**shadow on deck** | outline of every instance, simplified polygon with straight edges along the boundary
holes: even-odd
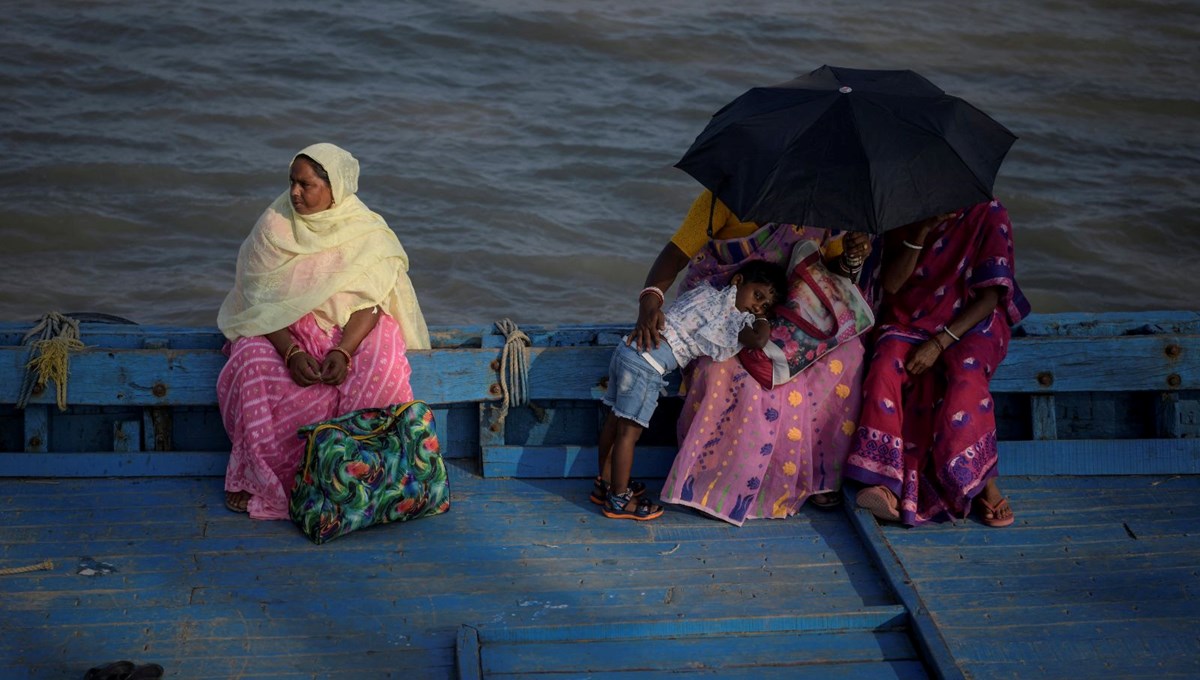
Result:
[[[223,508],[221,478],[0,480],[0,568],[53,560],[55,569],[0,577],[0,678],[80,678],[90,666],[121,658],[160,663],[177,678],[311,678],[582,677],[657,677],[686,673],[716,677],[861,678],[1197,677],[1200,673],[1200,615],[1196,600],[1200,551],[1200,477],[1037,477],[1006,480],[1019,522],[1009,529],[989,529],[973,521],[914,529],[878,527],[868,515],[807,509],[789,520],[749,522],[739,529],[677,507],[650,524],[608,520],[587,500],[587,480],[482,479],[456,460],[450,467],[455,505],[446,515],[356,533],[315,547],[288,522],[255,522]],[[113,573],[89,576],[78,573],[83,558],[113,566]]]

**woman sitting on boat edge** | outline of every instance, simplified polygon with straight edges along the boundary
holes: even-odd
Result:
[[[821,357],[784,388],[767,389],[754,380],[736,357],[720,361],[702,358],[693,363],[685,375],[686,396],[678,426],[680,447],[660,498],[665,502],[689,506],[739,526],[749,518],[782,518],[795,514],[808,499],[827,508],[840,501],[841,468],[849,449],[860,406],[859,394],[864,352],[861,338],[854,338]],[[667,291],[681,271],[687,270],[679,290],[687,291],[705,281],[721,287],[739,267],[752,259],[787,264],[797,243],[815,241],[831,271],[856,277],[868,303],[874,299],[878,257],[871,257],[871,236],[857,233],[840,234],[823,229],[785,224],[760,225],[742,221],[706,189],[696,198],[679,229],[661,251],[647,275],[645,285]],[[639,319],[631,337],[640,348],[656,346],[662,324],[662,299],[645,293],[639,300]],[[601,476],[594,482],[599,492],[610,479],[610,468],[601,460]]]
[[[994,404],[988,385],[995,370],[1006,356],[1012,327],[1029,314],[1030,307],[1016,283],[1012,225],[1001,202],[992,200],[888,232],[882,280],[886,293],[874,351],[863,390],[864,402],[853,448],[846,465],[845,477],[871,486],[858,492],[858,504],[880,519],[912,525],[966,516],[974,503],[984,524],[1001,527],[1013,524],[1013,511],[997,486],[998,458]]]
[[[305,446],[296,434],[299,427],[363,408],[384,406],[413,399],[406,350],[429,348],[429,334],[407,271],[409,260],[394,232],[357,197],[359,163],[350,153],[330,143],[307,146],[291,160],[290,187],[262,213],[238,253],[235,283],[221,307],[217,324],[227,339],[228,362],[221,371],[217,387],[220,412],[232,445],[225,481],[227,507],[260,519],[287,519],[289,497]]]

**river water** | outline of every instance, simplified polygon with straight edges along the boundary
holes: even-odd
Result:
[[[411,275],[430,324],[609,322],[632,321],[642,278],[700,188],[673,165],[718,108],[751,86],[779,83],[825,64],[862,68],[910,68],[990,114],[1019,136],[995,184],[1014,221],[1019,279],[1038,312],[1200,309],[1193,269],[1200,246],[1200,3],[1138,0],[1011,0],[1007,2],[746,1],[716,4],[697,0],[353,2],[73,2],[6,2],[0,40],[0,320],[29,321],[48,311],[109,313],[143,323],[211,326],[232,278],[237,247],[263,208],[285,187],[289,159],[315,140],[335,142],[357,155],[363,167],[359,195],[395,229],[413,261]]]

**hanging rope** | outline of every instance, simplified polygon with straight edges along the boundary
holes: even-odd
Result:
[[[29,347],[22,386],[16,404],[17,408],[25,408],[36,387],[39,391],[44,389],[52,381],[56,387],[56,402],[61,412],[67,409],[67,383],[69,372],[69,352],[82,350],[85,346],[79,339],[79,322],[72,318],[53,311],[43,316],[39,323],[24,336],[21,344]]]
[[[47,560],[37,564],[21,567],[0,569],[0,576],[18,574],[44,570],[53,570],[54,566],[52,561]]]
[[[493,423],[494,428],[502,427],[508,414],[510,406],[520,406],[529,403],[528,392],[528,371],[530,339],[514,322],[506,318],[495,323],[496,329],[504,335],[506,340],[502,349],[500,365],[498,371],[502,397],[501,405],[495,409],[498,413]]]
[[[498,409],[498,413],[493,425],[502,427],[511,406],[520,406],[528,402],[527,382],[528,374],[528,348],[532,344],[527,335],[510,319],[505,318],[495,323],[495,328],[505,336],[505,343],[502,349],[500,365],[498,371],[502,397],[502,401]]]

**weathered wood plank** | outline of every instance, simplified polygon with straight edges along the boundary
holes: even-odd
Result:
[[[881,529],[889,548],[904,565],[913,585],[936,620],[957,662],[972,677],[1192,677],[1200,667],[1200,623],[1197,582],[1200,573],[1200,503],[1196,503],[1199,477],[1010,477],[1001,481],[1014,504],[1019,523],[999,531],[974,524],[940,525],[911,530],[888,526]]]
[[[1006,476],[1019,475],[1137,475],[1200,474],[1200,439],[1139,439],[1135,440],[1065,440],[1043,441],[1003,441],[999,443],[1001,474]]]
[[[760,666],[763,659],[770,659],[772,667],[821,666],[855,662],[886,662],[916,659],[916,653],[904,632],[878,632],[860,631],[813,633],[794,631],[774,633],[725,633],[718,631],[713,635],[654,637],[633,633],[622,639],[593,639],[552,643],[492,644],[485,638],[481,644],[484,677],[543,673],[589,673],[665,671],[688,667],[708,669],[733,669]]]
[[[1117,339],[1057,338],[1030,338],[1013,345],[1005,362],[999,367],[992,383],[994,391],[1040,393],[1084,391],[1168,391],[1200,388],[1200,362],[1189,359],[1200,354],[1200,336],[1131,336]],[[151,350],[89,349],[72,356],[71,405],[162,405],[215,403],[215,379],[226,359],[218,352],[207,350]],[[499,378],[490,365],[497,356],[496,349],[410,351],[414,394],[435,404],[498,400],[499,392],[491,387]],[[529,394],[531,399],[599,399],[611,351],[610,347],[551,347],[530,349]],[[0,346],[0,403],[15,403],[22,376],[25,348]],[[42,405],[54,402],[53,390],[48,390],[31,401]]]

